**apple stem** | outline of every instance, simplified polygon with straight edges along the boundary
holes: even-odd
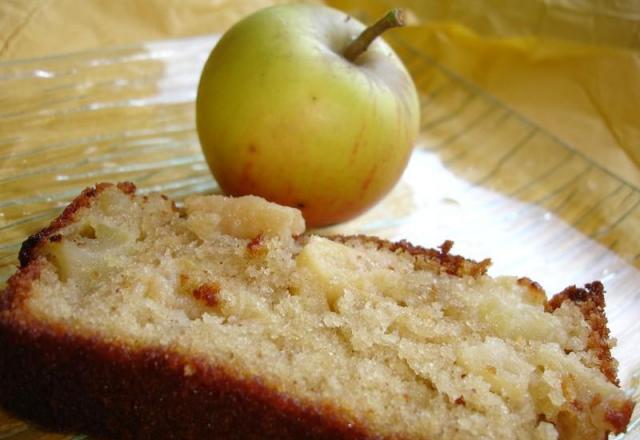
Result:
[[[346,59],[353,62],[364,52],[365,52],[374,39],[390,28],[405,26],[405,15],[403,9],[396,8],[389,11],[387,14],[372,25],[368,27],[356,38],[348,45],[343,54]]]

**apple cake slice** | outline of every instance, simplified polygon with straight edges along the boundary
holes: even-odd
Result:
[[[256,197],[201,196],[189,198],[180,210],[163,195],[136,195],[132,183],[102,184],[84,191],[51,225],[23,243],[19,269],[0,298],[0,404],[7,410],[50,429],[83,432],[105,438],[164,438],[187,439],[222,438],[333,439],[337,438],[478,439],[603,439],[608,433],[625,431],[634,405],[618,386],[604,311],[603,287],[598,281],[581,288],[571,287],[547,301],[542,288],[526,278],[486,276],[488,261],[476,262],[451,254],[449,241],[437,251],[363,236],[329,238],[304,234],[304,222],[298,210],[272,204]]]

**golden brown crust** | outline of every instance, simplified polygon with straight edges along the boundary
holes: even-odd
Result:
[[[598,280],[580,288],[573,286],[568,287],[561,292],[553,296],[544,307],[548,312],[552,312],[566,302],[572,302],[579,308],[585,320],[592,329],[587,342],[587,349],[595,355],[599,362],[600,371],[613,383],[619,387],[619,381],[617,377],[617,362],[612,358],[609,342],[609,333],[605,311],[604,286]],[[630,399],[605,409],[605,418],[612,426],[615,433],[624,432],[631,418],[634,406]],[[597,404],[599,396],[595,396],[593,405]]]
[[[522,277],[517,279],[517,284],[521,286],[525,287],[529,297],[532,301],[538,304],[545,304],[547,299],[546,294],[543,288],[536,282],[527,277]]]
[[[517,284],[518,284],[527,288],[541,293],[544,295],[544,291],[540,284],[535,281],[534,281],[527,277],[521,277],[517,279]]]
[[[414,265],[416,269],[431,269],[438,273],[443,272],[451,275],[460,276],[470,276],[476,278],[486,274],[487,270],[491,263],[491,259],[485,259],[478,262],[459,256],[448,253],[453,245],[452,241],[447,240],[440,246],[440,250],[433,249],[416,246],[404,240],[397,242],[391,242],[377,237],[362,235],[343,236],[339,235],[329,236],[332,240],[346,244],[352,243],[356,244],[363,243],[369,243],[374,245],[379,249],[385,249],[392,252],[403,253],[410,255],[414,258]]]
[[[612,358],[609,343],[609,330],[607,326],[607,321],[605,313],[604,286],[598,281],[595,282],[585,285],[585,288],[578,288],[575,286],[568,287],[561,292],[552,297],[545,306],[546,311],[552,312],[561,306],[564,302],[568,301],[572,302],[578,306],[585,320],[590,325],[591,331],[587,345],[588,350],[594,353],[599,361],[600,370],[613,384],[620,385],[617,376],[617,362]]]

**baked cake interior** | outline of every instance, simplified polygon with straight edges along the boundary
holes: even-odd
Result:
[[[63,324],[79,334],[92,335],[132,347],[164,347],[222,367],[239,378],[258,378],[267,385],[308,405],[333,408],[355,423],[362,423],[380,434],[434,438],[601,438],[608,431],[620,430],[610,415],[628,404],[624,393],[601,372],[609,368],[590,342],[594,332],[577,305],[567,300],[551,311],[542,290],[534,283],[510,277],[491,278],[481,272],[453,276],[435,262],[377,241],[354,238],[333,239],[304,235],[304,222],[298,210],[277,206],[255,197],[232,199],[217,196],[191,197],[180,210],[162,195],[130,196],[114,186],[104,189],[89,206],[76,211],[74,222],[64,227],[38,251],[48,261],[25,304],[33,315],[46,322]]]

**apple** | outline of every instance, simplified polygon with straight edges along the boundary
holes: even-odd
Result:
[[[269,7],[242,19],[223,35],[206,62],[199,84],[196,103],[197,130],[206,160],[222,190],[231,195],[258,195],[276,203],[300,208],[308,226],[323,226],[345,221],[361,213],[379,201],[396,184],[407,164],[419,127],[419,102],[414,83],[398,56],[378,35],[385,29],[402,24],[402,14],[396,9],[369,28],[346,14],[324,6],[295,4]]]

